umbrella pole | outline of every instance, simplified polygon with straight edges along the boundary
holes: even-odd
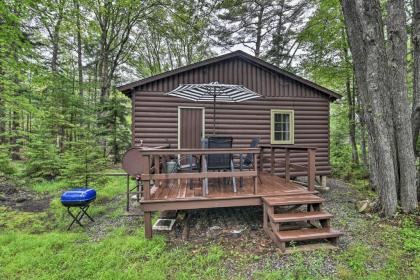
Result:
[[[213,116],[213,135],[215,135],[215,128],[216,112],[216,95],[214,95],[214,101]]]

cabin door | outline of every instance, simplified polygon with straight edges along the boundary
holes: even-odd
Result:
[[[187,148],[194,149],[201,148],[201,138],[205,136],[204,125],[204,108],[200,107],[178,107],[178,148]]]

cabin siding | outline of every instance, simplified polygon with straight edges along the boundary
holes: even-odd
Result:
[[[317,147],[316,160],[316,175],[330,175],[331,168],[329,162],[329,111],[330,97],[311,87],[272,71],[243,58],[234,58],[208,65],[183,72],[141,85],[132,93],[133,115],[133,141],[143,140],[143,144],[149,146],[163,145],[169,143],[176,148],[178,143],[178,106],[185,106],[205,107],[205,135],[211,135],[213,131],[213,103],[209,102],[203,103],[194,102],[164,95],[175,88],[180,84],[193,83],[207,83],[215,81],[228,84],[241,84],[265,97],[238,103],[216,103],[216,135],[232,136],[234,140],[234,147],[247,147],[253,137],[261,137],[261,144],[270,144],[270,109],[277,109],[294,110],[295,122],[295,145],[308,145]],[[291,151],[291,163],[307,165],[307,152]],[[284,168],[276,164],[275,173],[280,175],[284,172]],[[306,175],[306,172],[291,172],[291,176]],[[279,151],[275,157],[282,160],[283,154]],[[267,157],[264,167],[269,170],[269,161]]]

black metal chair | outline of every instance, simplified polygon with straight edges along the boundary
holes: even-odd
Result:
[[[227,171],[225,170],[233,171],[234,169],[233,161],[233,157],[231,153],[225,154],[213,154],[207,156],[207,170]],[[233,138],[231,137],[212,136],[208,138],[208,149],[217,148],[232,148],[233,142]],[[232,178],[233,191],[236,192],[236,183],[235,178]],[[226,183],[226,178],[224,178],[224,183]]]
[[[241,171],[244,169],[252,170],[254,167],[254,157],[252,153],[248,153],[244,158],[243,155],[244,154],[240,154],[239,164],[236,164],[235,167]],[[252,148],[256,148],[258,145],[260,141],[260,137],[256,137],[252,139],[252,140],[249,147]],[[240,180],[240,187],[243,187],[243,177],[241,177]],[[261,184],[261,180],[259,176],[258,177],[258,178]]]

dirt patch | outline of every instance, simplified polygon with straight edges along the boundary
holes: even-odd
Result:
[[[51,197],[47,196],[42,196],[34,192],[29,190],[24,187],[19,187],[13,184],[9,183],[2,183],[0,186],[0,206],[5,206],[9,207],[14,210],[22,211],[27,212],[39,212],[44,211],[49,208]]]
[[[244,252],[251,252],[255,254],[261,254],[277,249],[262,229],[262,207],[235,207],[233,208],[221,208],[197,210],[187,212],[189,216],[189,237],[185,241],[185,224],[179,221],[174,225],[174,229],[168,233],[162,233],[168,235],[168,240],[174,245],[178,245],[185,242],[191,244],[198,245],[208,243],[217,243],[227,249],[238,249]],[[186,215],[182,211],[180,215]]]

